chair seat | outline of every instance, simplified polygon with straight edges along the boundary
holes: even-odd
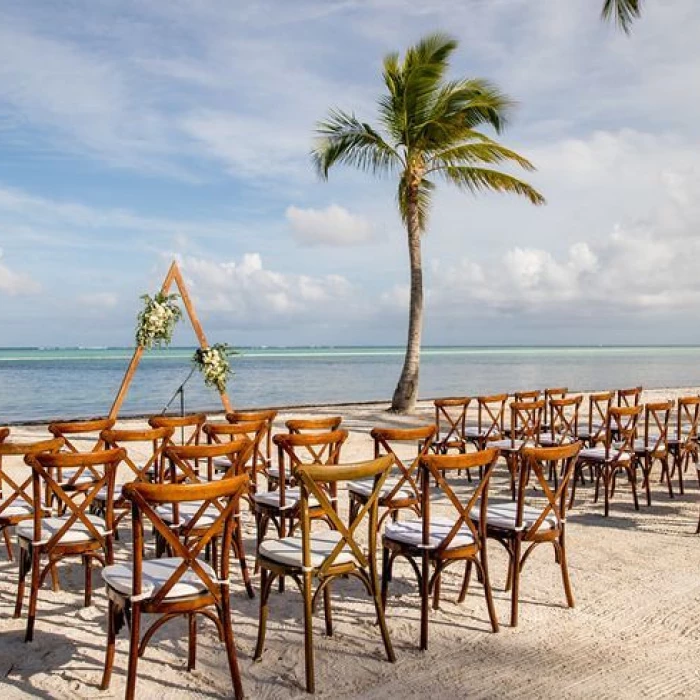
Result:
[[[489,448],[497,448],[504,452],[517,452],[525,445],[525,441],[518,439],[513,440],[507,439],[493,441],[488,444]]]
[[[280,539],[266,539],[259,545],[259,555],[282,565],[300,568],[302,564],[302,537],[299,535]],[[310,539],[310,563],[313,568],[321,567],[336,545],[342,538],[336,530],[313,533]],[[334,561],[333,564],[347,564],[355,561],[353,554],[346,544]]]
[[[28,517],[33,514],[33,509],[31,505],[20,499],[16,499],[3,510],[4,501],[0,500],[0,520],[7,518]]]
[[[487,508],[487,525],[496,528],[515,531],[516,527],[517,503],[509,502],[504,503],[491,503]],[[532,506],[524,505],[523,512],[523,527],[527,529],[535,524],[543,510]],[[547,528],[552,529],[557,527],[557,519],[551,512],[545,519],[540,528]],[[469,516],[477,523],[480,519],[480,514],[479,509],[474,508]]]
[[[560,436],[552,438],[551,434],[541,436],[539,440],[539,445],[545,447],[568,445],[572,444],[576,440],[571,436]]]
[[[61,477],[58,483],[63,486],[67,484],[78,486],[79,485],[83,485],[91,483],[95,481],[95,476],[88,470],[84,470],[80,468],[61,469]],[[82,471],[81,475],[75,478],[77,474]],[[57,479],[57,475],[51,474]]]
[[[189,524],[202,506],[202,501],[181,502],[178,506],[178,523],[185,526]],[[211,504],[198,519],[196,523],[197,528],[202,528],[211,526],[220,515],[220,510]],[[172,504],[164,504],[155,508],[155,511],[162,520],[168,524],[174,524],[174,519],[173,508]]]
[[[499,433],[496,431],[483,428],[479,428],[476,426],[467,426],[464,431],[465,437],[470,438],[485,438],[489,436],[489,434],[495,435]]]
[[[59,544],[73,544],[94,541],[95,538],[82,521],[78,520],[64,533],[60,540]],[[42,518],[41,542],[48,542],[63,526],[70,516]],[[34,522],[28,520],[20,523],[16,526],[16,534],[21,540],[34,541]],[[94,524],[99,534],[105,536],[107,532],[105,520],[96,515],[88,514],[87,519]]]
[[[403,521],[387,523],[384,533],[385,538],[398,542],[414,546],[423,546],[423,523],[421,518]],[[430,519],[429,528],[430,536],[427,548],[434,549],[438,547],[449,534],[455,522],[445,518]],[[449,550],[468,546],[474,543],[474,537],[467,526],[463,525],[450,543]]]
[[[262,505],[279,508],[280,496],[280,490],[273,491],[259,491],[253,495],[253,500]],[[296,507],[300,499],[300,487],[285,489],[285,509],[290,509]],[[315,508],[319,506],[318,500],[314,497],[310,495],[309,500],[309,505]]]
[[[361,480],[349,482],[347,486],[350,493],[361,496],[368,497],[372,492],[374,488],[374,479],[364,479]],[[385,498],[389,495],[400,480],[400,477],[390,477],[385,482],[380,492],[379,499]],[[417,496],[407,483],[398,490],[394,496],[394,500],[409,499],[417,499]]]
[[[580,428],[577,432],[577,436],[581,439],[586,439],[596,435],[600,433],[604,434],[605,430],[602,424],[595,425],[594,423],[590,431],[588,427]]]
[[[610,450],[609,454],[606,459],[606,451],[605,447],[594,447],[592,448],[585,448],[580,451],[579,456],[579,460],[586,459],[592,461],[610,462],[615,461],[626,461],[630,459],[629,454],[625,453],[620,454],[618,450],[614,448]]]
[[[142,564],[142,581],[141,594],[152,598],[159,588],[163,586],[184,559],[177,557],[170,557],[150,560],[144,560]],[[105,567],[102,571],[102,578],[108,586],[122,595],[131,596],[133,591],[133,571],[131,566],[127,564],[118,564]],[[197,574],[188,569],[165,596],[165,600],[171,600],[196,596],[209,590]],[[199,563],[207,574],[216,582],[218,578],[210,565],[198,558]]]
[[[644,439],[635,439],[633,448],[636,453],[654,453],[652,452],[662,453],[667,450],[667,444],[664,440],[657,445],[658,436],[650,436],[646,443]]]
[[[280,474],[280,470],[278,466],[270,465],[266,470],[268,477],[275,480],[279,480]],[[291,483],[291,475],[285,474],[286,483]]]

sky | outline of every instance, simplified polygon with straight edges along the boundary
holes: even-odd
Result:
[[[130,346],[142,294],[157,291],[172,259],[178,260],[210,341],[239,345],[400,345],[405,341],[408,298],[407,240],[395,206],[396,182],[339,167],[325,183],[315,175],[310,158],[315,124],[335,106],[376,122],[376,100],[382,92],[381,60],[389,52],[402,51],[430,31],[445,31],[459,40],[450,76],[489,78],[518,103],[500,140],[532,161],[538,170],[527,178],[548,200],[542,208],[510,195],[487,194],[474,197],[443,185],[437,190],[423,244],[426,296],[424,344],[647,344],[700,343],[700,198],[700,4],[695,0],[649,0],[630,37],[599,20],[599,0],[207,0],[31,0],[0,0],[0,346]],[[190,330],[177,330],[175,344],[191,342]]]

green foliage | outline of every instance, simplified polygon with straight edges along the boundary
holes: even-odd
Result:
[[[135,339],[138,346],[149,349],[155,346],[160,347],[167,346],[171,343],[175,325],[182,317],[182,311],[176,302],[180,295],[174,294],[166,295],[158,291],[153,298],[148,293],[140,297],[144,302],[144,306],[138,316]]]
[[[215,387],[219,393],[224,393],[226,389],[228,378],[234,374],[230,366],[229,356],[240,354],[227,344],[223,343],[219,343],[207,348],[198,348],[194,354],[192,360],[195,365],[203,374],[205,385]]]
[[[605,0],[602,11],[602,19],[607,20],[614,21],[624,32],[629,34],[633,22],[641,16],[642,0]]]

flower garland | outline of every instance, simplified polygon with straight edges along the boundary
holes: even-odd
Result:
[[[221,395],[226,391],[226,387],[228,378],[233,372],[230,366],[229,355],[238,354],[225,343],[221,343],[205,348],[198,348],[193,355],[193,362],[202,373],[204,378],[205,385],[215,387]]]
[[[136,342],[138,346],[149,349],[155,346],[159,347],[170,345],[175,325],[182,317],[182,312],[176,301],[179,295],[175,294],[167,295],[159,292],[153,297],[147,294],[140,297],[144,302],[144,307],[138,316],[136,330]]]

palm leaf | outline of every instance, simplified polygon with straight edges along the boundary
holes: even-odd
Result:
[[[532,204],[539,205],[545,204],[545,198],[531,186],[523,181],[511,175],[488,169],[465,166],[450,166],[438,171],[448,181],[475,194],[487,191],[492,191],[517,194],[528,198]]]
[[[626,33],[629,34],[633,22],[641,16],[641,12],[642,0],[605,0],[601,15],[604,20],[613,21]]]

